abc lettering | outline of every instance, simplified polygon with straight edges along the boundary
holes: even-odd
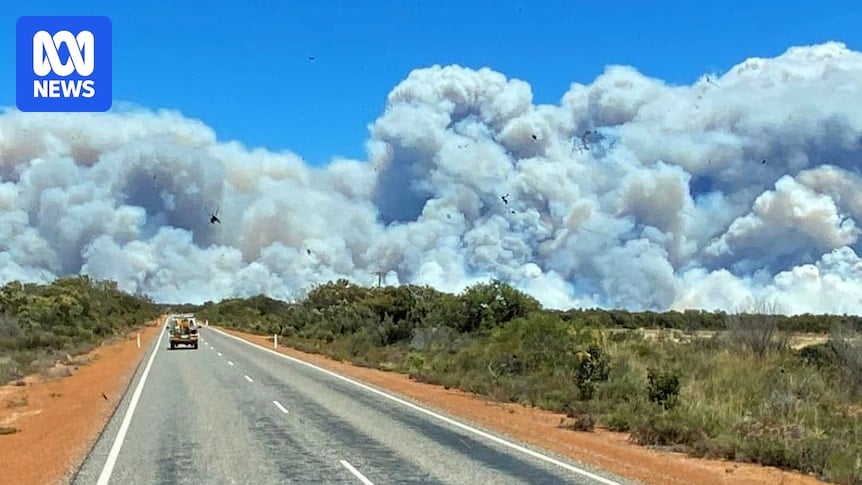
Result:
[[[77,97],[92,98],[95,94],[95,82],[91,80],[34,80],[34,97],[48,97],[52,98],[67,97]]]
[[[91,75],[95,69],[94,48],[95,39],[91,31],[83,30],[76,36],[68,31],[63,30],[52,35],[46,31],[42,30],[33,35],[33,70],[36,75],[43,77],[53,73],[58,76],[64,77],[75,73],[79,76],[85,77]],[[70,79],[56,80],[41,80],[35,79],[33,83],[33,96],[39,98],[92,98],[95,94],[95,84],[93,80]],[[69,58],[63,63],[60,58],[59,49],[65,43],[69,53]]]

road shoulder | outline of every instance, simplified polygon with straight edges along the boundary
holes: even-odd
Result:
[[[0,387],[0,426],[18,429],[17,433],[0,436],[0,469],[8,483],[28,484],[55,483],[68,480],[84,459],[124,395],[139,363],[158,334],[159,326],[152,323],[140,330],[141,348],[137,348],[137,332],[130,333],[119,342],[104,345],[89,353],[74,359],[76,364],[64,369],[53,377],[43,374],[26,377],[24,386],[9,385]]]

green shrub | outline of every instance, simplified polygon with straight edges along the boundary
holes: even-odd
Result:
[[[459,297],[463,307],[463,318],[457,322],[457,329],[462,332],[470,332],[478,330],[488,330],[513,320],[525,317],[540,309],[540,305],[536,299],[506,284],[498,282],[476,284],[466,289]]]
[[[503,360],[510,373],[518,373],[523,371],[534,372],[553,369],[564,374],[571,366],[575,355],[574,348],[575,342],[570,326],[557,317],[544,314],[534,314],[528,317],[515,319],[492,331],[490,336],[486,354],[489,360],[496,361]]]
[[[575,431],[580,431],[589,432],[593,431],[596,423],[596,420],[594,416],[590,414],[571,414],[567,416],[573,420],[567,425],[562,426]]]
[[[649,369],[647,376],[648,383],[647,388],[648,396],[651,401],[660,405],[666,409],[673,408],[677,402],[680,390],[680,376],[677,370],[665,370],[661,371],[654,369]]]
[[[610,373],[610,365],[607,357],[599,346],[595,344],[591,344],[586,351],[578,353],[578,363],[576,373],[576,383],[579,393],[580,400],[588,400],[592,399],[596,389],[596,385],[601,382],[607,381]]]
[[[826,463],[820,475],[826,480],[838,483],[857,484],[862,483],[862,453],[857,449],[855,450],[847,450],[843,452],[833,452],[828,454],[825,461]],[[834,448],[833,446],[826,449]]]
[[[672,447],[678,449],[683,446],[701,442],[705,439],[703,431],[693,424],[687,415],[676,410],[670,410],[641,416],[631,428],[631,436],[636,443],[644,445]]]
[[[424,356],[416,352],[412,352],[407,355],[406,364],[408,373],[412,374],[419,373],[423,371],[425,367],[425,361]]]
[[[622,403],[637,400],[645,397],[645,387],[642,380],[643,378],[639,370],[632,363],[632,358],[626,355],[615,358],[613,365],[609,365],[609,370],[607,379],[597,383],[595,397],[602,402],[617,403]]]
[[[803,347],[796,352],[797,356],[807,365],[811,365],[825,368],[836,365],[837,357],[832,347],[829,343],[824,343]]]

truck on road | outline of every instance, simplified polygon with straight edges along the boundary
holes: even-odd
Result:
[[[181,345],[190,346],[194,349],[198,349],[198,327],[194,314],[188,313],[186,314],[172,314],[168,316],[167,322],[170,344],[170,349],[174,349]]]

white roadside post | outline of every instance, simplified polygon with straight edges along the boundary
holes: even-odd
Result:
[[[277,339],[278,335],[276,334],[274,334],[274,341],[273,339],[274,344],[274,348],[278,349],[277,348],[278,344],[277,342]]]
[[[140,332],[138,332],[136,336],[137,344],[137,348],[140,348],[141,346],[140,336]]]

